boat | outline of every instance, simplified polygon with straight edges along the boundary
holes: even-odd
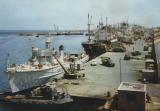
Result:
[[[100,24],[98,29],[94,34],[92,30],[91,32],[90,26],[91,28],[91,18],[89,14],[88,15],[88,31],[87,33],[88,37],[88,41],[82,42],[82,45],[87,55],[88,54],[90,58],[91,59],[92,59],[106,52],[107,50],[107,44],[109,44],[108,39],[107,41],[107,37],[106,28],[101,25],[103,24]],[[93,37],[94,35],[94,39],[92,39]]]
[[[57,54],[57,53],[51,45],[52,45],[52,38],[50,37],[46,37],[45,45],[45,49],[39,49],[36,47],[32,47],[32,57],[24,64],[11,64],[8,56],[6,72],[8,76],[9,83],[11,88],[11,91],[15,93],[16,92],[22,91],[33,87],[42,85],[46,83],[51,77],[62,77],[64,73],[64,71],[59,62],[66,68],[70,67],[69,66],[70,61],[69,55],[65,55],[64,52],[64,48],[62,44],[59,48],[59,54]],[[86,54],[82,53],[79,58],[77,56],[76,64],[82,64],[88,61],[89,57]]]
[[[28,91],[21,93],[23,92],[15,93],[17,94],[11,93],[6,93],[0,94],[0,101],[2,104],[6,104],[22,106],[34,106],[41,107],[52,108],[56,108],[60,106],[60,107],[66,105],[71,105],[71,104],[73,101],[72,97],[69,95],[67,90],[64,86],[59,87],[55,84],[57,83],[53,81],[51,82],[49,82],[44,85],[41,86]]]
[[[107,26],[107,22],[106,20],[106,25],[102,25],[104,24],[101,22],[99,24],[97,27],[98,27],[95,31],[93,37],[93,30],[92,32],[90,28],[91,26],[91,18],[88,13],[88,40],[89,41],[82,42],[82,45],[87,55],[88,54],[90,58],[90,60],[95,58],[95,57],[99,56],[104,53],[108,51],[119,52],[123,52],[125,51],[123,46],[121,42],[119,42],[117,38],[116,38],[114,34],[109,35],[108,33],[110,29],[111,30],[109,26]]]
[[[132,34],[130,34],[133,30],[132,31],[128,25],[128,24],[121,23],[120,25],[107,25],[107,18],[106,21],[106,25],[103,25],[102,20],[97,27],[97,28],[94,33],[94,37],[93,35],[93,31],[91,31],[91,18],[88,13],[88,31],[87,33],[88,37],[88,41],[82,42],[82,45],[87,55],[88,54],[90,58],[90,60],[95,58],[95,57],[99,56],[104,53],[107,52],[125,52],[126,50],[124,44],[133,44],[131,37]]]

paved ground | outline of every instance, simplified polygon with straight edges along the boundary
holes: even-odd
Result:
[[[121,72],[122,82],[138,82],[140,81],[136,81],[141,78],[141,73],[138,71],[144,68],[144,60],[131,60],[127,61],[123,60],[125,53],[120,53],[108,52],[96,58],[97,66],[91,66],[90,64],[91,62],[86,63],[83,68],[85,69],[80,72],[87,74],[85,75],[87,76],[83,79],[79,80],[63,80],[58,83],[60,84],[64,84],[65,82],[65,87],[67,88],[69,93],[72,95],[88,97],[92,97],[105,98],[106,94],[108,91],[114,93],[116,92],[118,87],[120,83],[120,59],[122,59],[121,62]],[[114,61],[115,65],[115,67],[108,67],[101,65],[101,56],[109,57]],[[143,44],[144,45],[143,41],[138,41],[134,44],[136,45],[132,45],[126,49],[129,51],[134,47],[134,50],[137,50],[142,51],[143,49]],[[143,55],[139,57],[143,57],[145,55]]]
[[[151,102],[146,104],[146,107],[147,111],[160,111],[160,84],[153,84],[149,83],[151,84],[147,84],[147,91],[151,98]]]
[[[84,70],[81,71],[81,72],[86,74],[86,77],[82,79],[78,80],[60,80],[58,84],[63,86],[68,89],[69,94],[76,96],[88,97],[105,98],[108,91],[112,93],[113,94],[116,92],[118,87],[120,83],[120,59],[123,59],[125,53],[118,53],[108,52],[96,58],[97,66],[91,66],[90,64],[91,62],[86,63],[83,68]],[[128,60],[130,61],[121,60],[121,71],[122,82],[131,82],[135,83],[140,82],[137,80],[141,78],[141,73],[138,71],[145,68],[144,57],[144,54],[147,52],[143,52],[143,46],[146,44],[142,41],[140,40],[135,43],[135,44],[128,47],[127,45],[127,48],[128,52],[134,51],[133,50],[133,46],[135,51],[136,50],[137,50],[142,51],[142,53],[143,55],[138,57],[143,59],[139,60]],[[146,109],[149,111],[160,111],[160,84],[147,84],[147,91],[148,93],[151,97],[152,102],[146,104]],[[115,67],[108,67],[101,65],[101,61],[100,57],[102,56],[106,56],[109,57],[114,61],[115,65]]]

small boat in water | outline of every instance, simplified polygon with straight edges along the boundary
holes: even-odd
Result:
[[[12,92],[16,92],[31,88],[35,86],[39,86],[45,84],[49,79],[50,78],[58,75],[58,77],[62,77],[64,73],[64,71],[61,66],[57,61],[57,60],[61,62],[61,63],[65,68],[69,68],[70,58],[70,56],[64,54],[64,48],[62,44],[59,48],[59,57],[56,53],[54,49],[54,48],[51,47],[52,43],[52,41],[51,37],[46,37],[45,45],[45,49],[39,49],[35,47],[32,47],[32,57],[24,64],[11,64],[8,58],[7,67],[6,71],[8,76],[9,82]],[[83,64],[84,62],[88,61],[89,57],[85,54],[84,55],[83,53],[78,56],[76,61],[75,63],[79,64]]]
[[[56,82],[51,82],[42,86],[32,89],[32,90],[21,93],[15,93],[17,94],[11,93],[5,94],[5,93],[0,95],[0,102],[4,104],[19,105],[35,106],[40,107],[44,106],[49,107],[54,107],[52,108],[59,106],[66,105],[70,105],[73,101],[72,97],[68,94],[67,89],[63,88],[65,87],[61,87],[61,88],[56,86]]]

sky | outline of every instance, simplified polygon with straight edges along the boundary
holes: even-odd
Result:
[[[160,0],[0,0],[0,30],[54,30],[54,24],[55,24],[62,30],[82,29],[86,29],[87,27],[87,16],[89,12],[92,17],[92,27],[94,28],[101,19],[101,17],[105,24],[106,18],[107,15],[107,23],[110,24],[114,24],[129,20],[128,21],[129,23],[133,23],[143,25],[148,27],[159,26],[160,24]]]

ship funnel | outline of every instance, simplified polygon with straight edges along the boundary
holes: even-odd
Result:
[[[59,51],[64,50],[64,46],[62,45],[59,46]]]
[[[63,63],[64,57],[64,46],[62,45],[59,46],[60,58],[59,57],[61,63],[62,61]]]

